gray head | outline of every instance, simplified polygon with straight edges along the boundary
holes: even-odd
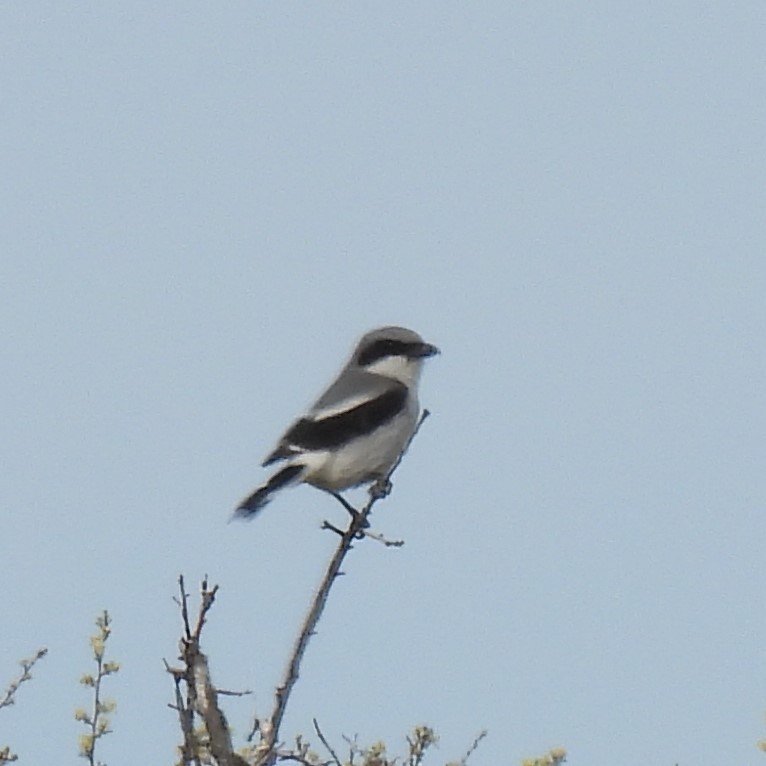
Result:
[[[411,385],[417,381],[424,359],[439,353],[439,349],[423,340],[419,334],[406,328],[394,326],[387,326],[370,331],[361,338],[354,351],[348,366],[353,366],[368,372],[399,380],[407,385]]]

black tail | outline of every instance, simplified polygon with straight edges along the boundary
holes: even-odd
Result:
[[[299,464],[290,464],[272,476],[268,481],[240,503],[235,512],[236,517],[251,519],[270,501],[272,493],[282,488],[291,482],[306,466]]]

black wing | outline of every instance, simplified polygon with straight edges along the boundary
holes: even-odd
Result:
[[[276,450],[265,460],[264,466],[298,452],[309,450],[316,451],[335,448],[361,436],[367,435],[390,421],[403,410],[406,405],[408,391],[405,385],[398,383],[374,398],[343,412],[321,419],[303,418],[295,422],[285,434]]]

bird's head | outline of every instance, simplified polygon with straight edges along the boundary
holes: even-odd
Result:
[[[424,341],[420,335],[413,331],[403,327],[389,326],[373,330],[364,335],[357,345],[352,358],[352,364],[368,372],[395,379],[409,386],[417,383],[425,359],[439,353],[439,348]]]

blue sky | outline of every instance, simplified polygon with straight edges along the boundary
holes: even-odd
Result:
[[[88,667],[87,637],[102,607],[114,616],[113,651],[124,667],[110,686],[119,706],[102,761],[171,763],[178,737],[163,660],[177,653],[176,576],[209,577],[222,587],[204,643],[221,687],[254,689],[254,698],[228,702],[229,719],[242,735],[254,710],[266,712],[299,623],[335,541],[319,524],[343,515],[330,499],[306,487],[283,494],[252,524],[227,523],[234,504],[263,478],[259,463],[283,428],[323,388],[362,331],[383,323],[410,325],[444,350],[425,372],[421,400],[433,412],[397,476],[394,494],[375,512],[375,528],[407,542],[399,551],[368,542],[355,550],[311,645],[283,731],[309,733],[315,715],[332,742],[346,734],[396,745],[410,726],[428,722],[443,737],[435,763],[458,758],[482,728],[490,730],[472,764],[516,763],[560,743],[583,766],[763,764],[755,742],[766,734],[764,359],[766,268],[766,8],[761,2],[565,3],[451,3],[14,3],[0,9],[1,205],[0,301],[3,421],[0,532],[6,602],[0,635],[0,678],[11,678],[16,660],[45,644],[51,651],[14,708],[0,711],[0,736],[29,763],[75,762],[78,727],[71,712],[86,699],[76,680]]]

